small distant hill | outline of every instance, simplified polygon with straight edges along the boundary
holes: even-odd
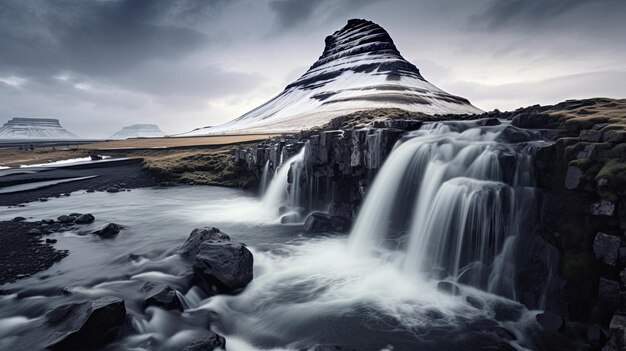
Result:
[[[135,124],[133,125],[124,127],[119,131],[112,135],[109,139],[118,140],[133,138],[147,138],[164,137],[165,135],[160,129],[157,125],[151,124]]]
[[[58,139],[62,140],[67,139],[78,139],[79,137],[62,127],[58,119],[48,118],[26,118],[16,117],[5,123],[0,129],[0,139]]]

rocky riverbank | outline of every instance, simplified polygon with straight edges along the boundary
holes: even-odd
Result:
[[[185,293],[193,286],[199,287],[207,296],[236,293],[245,287],[253,279],[253,256],[244,244],[231,241],[228,235],[213,227],[206,227],[193,230],[178,252],[188,269],[187,280],[182,283],[186,288],[164,284],[154,284],[147,278],[139,293],[143,302],[139,307],[144,310],[157,308],[168,313],[181,314],[189,308],[180,292]],[[122,338],[138,334],[137,325],[131,312],[135,307],[137,296],[123,297],[111,295],[59,305],[45,312],[45,317],[38,321],[38,326],[24,332],[31,337],[22,337],[16,347],[27,349],[38,349],[45,348],[66,350],[87,349],[99,349],[108,344],[117,342]],[[196,312],[195,317],[202,331],[188,335],[179,349],[190,350],[207,350],[224,349],[225,339],[209,329],[209,316]],[[60,216],[58,221],[42,221],[56,227],[55,232],[82,224],[86,221],[93,221],[93,216],[85,215],[77,216]],[[98,236],[112,224],[108,224],[105,228],[93,233]],[[67,289],[62,294],[71,295],[71,290]]]

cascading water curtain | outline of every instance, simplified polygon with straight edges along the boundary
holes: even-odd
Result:
[[[466,124],[447,125],[437,123],[417,132],[396,146],[380,171],[367,196],[351,233],[350,244],[354,252],[366,253],[383,248],[401,250],[405,253],[402,268],[408,274],[447,276],[449,279],[514,298],[514,260],[503,255],[514,256],[514,239],[529,220],[534,203],[533,160],[527,149],[520,146],[499,141],[500,133],[506,126],[477,127]]]

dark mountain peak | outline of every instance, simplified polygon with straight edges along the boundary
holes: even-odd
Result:
[[[227,123],[209,128],[198,129],[182,135],[201,135],[235,131],[286,132],[299,131],[328,122],[332,118],[349,112],[368,109],[393,107],[426,114],[481,113],[481,110],[471,105],[467,99],[447,93],[425,80],[417,67],[402,57],[388,32],[379,25],[371,21],[363,19],[349,19],[347,24],[326,38],[324,51],[317,61],[299,78],[290,84],[277,96],[253,110]]]
[[[383,28],[374,22],[362,19],[350,19],[345,26],[331,35],[326,37],[325,42],[325,48],[318,61],[310,68],[314,68],[337,59],[352,56],[366,54],[383,54],[402,59],[400,53],[397,49],[389,33]]]

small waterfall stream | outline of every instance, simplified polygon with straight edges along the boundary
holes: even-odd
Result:
[[[262,174],[259,187],[259,195],[262,196],[264,195],[268,187],[271,180],[270,172],[269,170],[270,166],[270,162],[268,159],[265,164],[263,168]]]
[[[280,165],[276,171],[263,195],[262,200],[263,205],[272,208],[276,209],[277,213],[280,206],[293,204],[297,199],[297,195],[290,195],[288,191],[288,178],[292,165],[296,163],[301,163],[304,157],[305,148],[302,148],[297,154],[288,159]]]

